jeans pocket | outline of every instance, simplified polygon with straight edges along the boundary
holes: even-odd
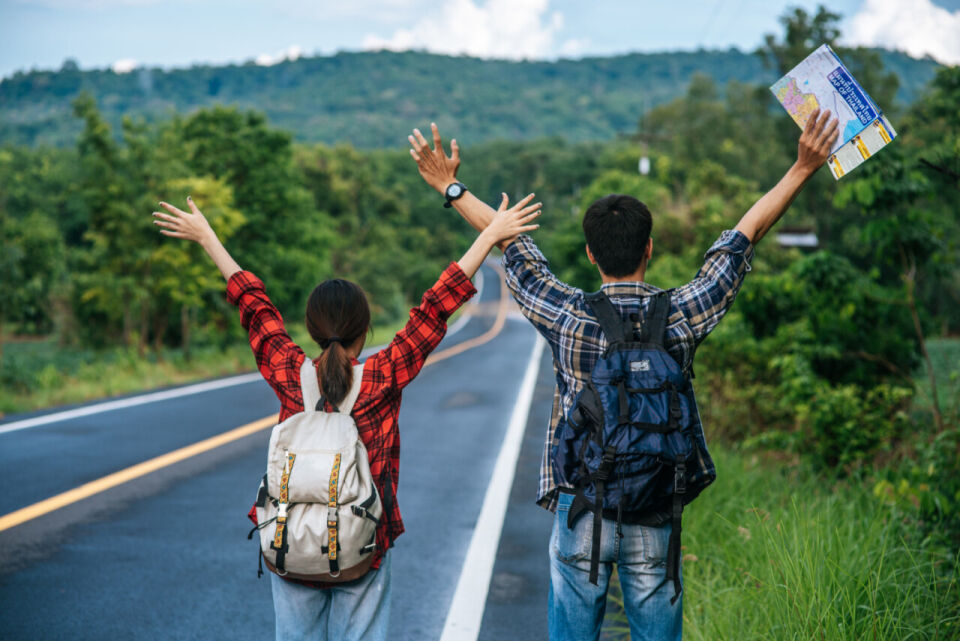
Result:
[[[656,527],[633,525],[623,526],[624,536],[621,542],[621,559],[626,563],[640,563],[654,567],[666,565],[671,525],[667,525]]]
[[[592,520],[589,512],[583,512],[575,523],[573,528],[568,527],[567,522],[572,495],[562,494],[558,504],[552,544],[555,557],[561,562],[571,565],[575,565],[589,558],[591,553]]]

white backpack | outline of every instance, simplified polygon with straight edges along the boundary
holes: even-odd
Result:
[[[356,424],[350,414],[360,391],[363,365],[354,366],[352,387],[336,412],[328,413],[316,408],[321,398],[315,367],[311,359],[305,358],[300,374],[305,410],[274,426],[269,445],[267,471],[262,480],[256,504],[261,554],[269,569],[279,575],[299,579],[334,582],[352,581],[369,571],[376,545],[376,529],[382,514],[381,500],[371,475],[366,448],[359,438]]]

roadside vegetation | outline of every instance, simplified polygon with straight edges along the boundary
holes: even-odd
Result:
[[[874,480],[825,477],[801,466],[770,460],[758,454],[736,453],[724,446],[712,450],[721,474],[717,483],[684,514],[684,638],[696,640],[781,641],[891,639],[956,639],[960,633],[960,580],[956,552],[935,544],[918,528],[918,510],[890,502]],[[611,593],[603,637],[609,641],[629,638],[629,628],[622,609],[622,595],[617,584]]]

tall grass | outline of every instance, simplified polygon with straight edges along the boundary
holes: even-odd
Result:
[[[255,370],[256,363],[248,345],[243,338],[225,347],[199,346],[193,349],[188,360],[180,349],[164,348],[158,353],[152,350],[140,357],[134,349],[114,348],[98,350],[86,348],[59,346],[54,337],[6,343],[0,363],[0,416],[50,407],[127,394]],[[386,343],[405,324],[405,320],[375,327],[368,338],[367,345]],[[312,347],[319,352],[301,323],[291,323],[288,329],[294,341],[309,351]]]
[[[717,483],[685,511],[684,523],[684,639],[697,640],[923,640],[960,640],[960,577],[956,552],[930,546],[901,516],[897,517],[864,486],[853,483],[832,483],[766,462],[720,450],[715,453],[720,474]],[[605,638],[626,640],[629,636],[618,587],[611,591]]]

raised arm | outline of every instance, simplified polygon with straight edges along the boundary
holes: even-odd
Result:
[[[419,172],[427,184],[443,195],[447,187],[456,180],[456,173],[460,164],[459,148],[456,139],[451,139],[451,155],[447,156],[443,148],[442,141],[437,125],[433,122],[431,126],[434,148],[430,149],[429,145],[419,129],[414,129],[408,140],[412,147],[410,152],[417,164]],[[453,206],[476,231],[483,231],[496,216],[497,211],[477,197],[468,190],[459,198],[452,202]],[[513,239],[497,243],[502,251]]]
[[[566,300],[578,290],[560,281],[550,270],[548,263],[531,238],[525,235],[513,237],[501,234],[502,239],[497,244],[504,252],[503,262],[507,285],[523,313],[539,331],[550,339],[554,336],[554,330]],[[436,123],[431,125],[434,146],[432,150],[418,128],[408,138],[412,148],[410,152],[425,182],[443,195],[447,186],[456,181],[456,173],[460,164],[459,148],[455,139],[451,141],[451,156],[446,156]],[[494,224],[504,207],[497,211],[468,191],[453,202],[453,206],[469,224],[482,233]],[[532,194],[516,205],[523,206],[534,195]],[[540,203],[530,206],[539,209]]]
[[[227,299],[238,307],[242,326],[248,332],[249,342],[256,359],[258,369],[271,386],[283,404],[301,402],[299,380],[291,380],[283,374],[290,369],[298,369],[304,355],[302,349],[295,344],[285,329],[282,317],[267,295],[262,281],[251,272],[243,271],[226,250],[209,223],[189,196],[187,202],[192,213],[187,213],[167,203],[159,203],[169,214],[154,211],[155,223],[164,235],[193,241],[201,245],[211,258],[227,281]]]
[[[532,222],[541,214],[540,203],[529,204],[535,194],[531,193],[508,210],[509,198],[504,192],[499,209],[494,212],[487,225],[482,229],[471,247],[458,263],[469,278],[473,276],[493,247],[500,244],[510,244],[519,234],[532,231],[540,226]]]
[[[749,209],[736,226],[755,246],[779,220],[810,178],[826,161],[839,133],[837,119],[831,120],[829,110],[820,115],[820,110],[816,109],[810,116],[799,140],[797,160],[775,186]]]

